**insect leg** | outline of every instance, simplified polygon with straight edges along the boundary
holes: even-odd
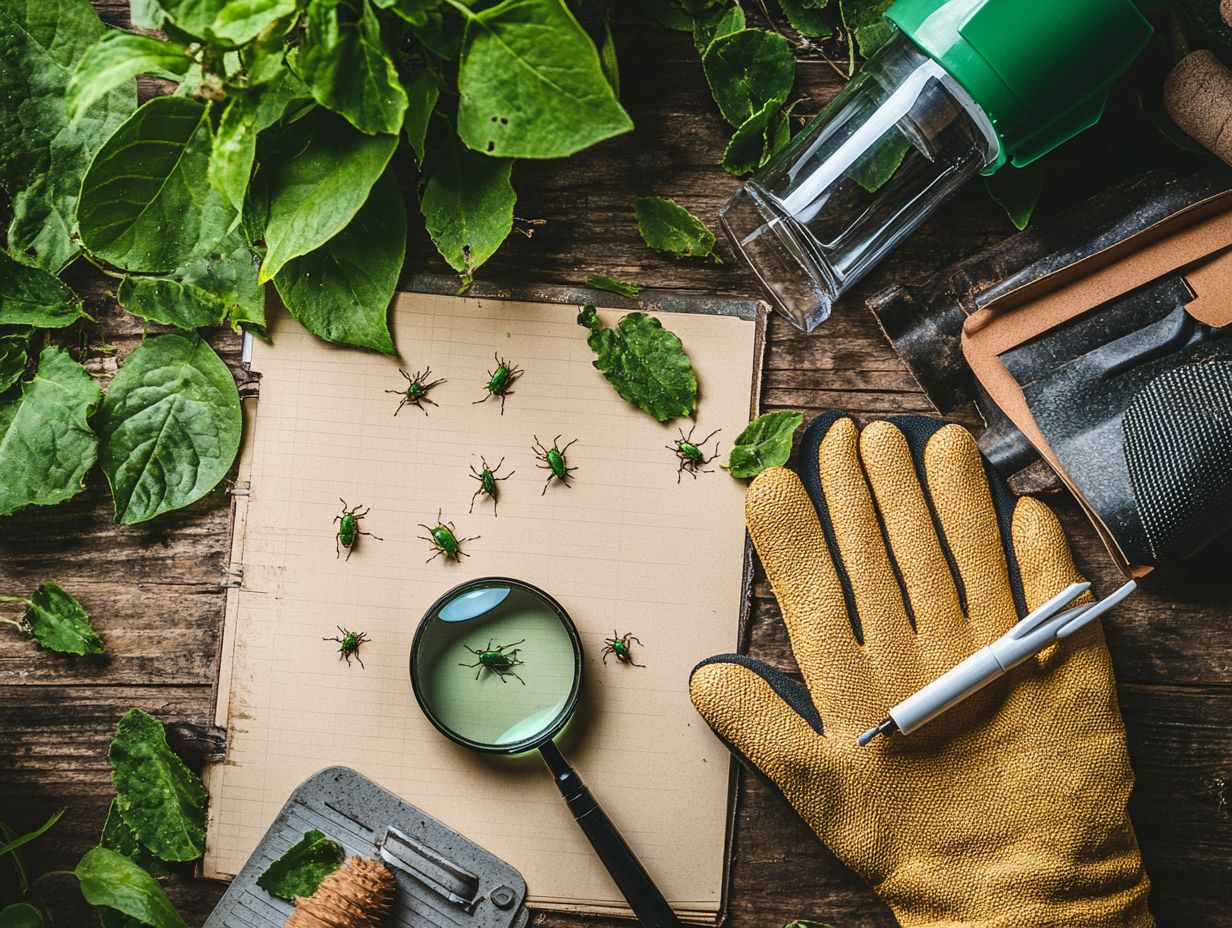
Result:
[[[567,443],[564,448],[560,449],[560,453],[563,455],[568,449],[572,444],[576,443],[577,439],[576,438]]]
[[[473,513],[473,508],[475,500],[483,491],[482,485],[479,490],[478,490],[473,494],[468,514]]]
[[[354,548],[354,541],[351,546],[348,547],[348,555],[344,558],[344,562],[348,562]]]

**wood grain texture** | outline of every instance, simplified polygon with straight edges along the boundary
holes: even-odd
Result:
[[[59,807],[70,809],[53,833],[29,848],[32,869],[69,868],[97,839],[112,793],[106,751],[114,724],[130,706],[139,706],[169,722],[209,723],[221,614],[220,572],[226,558],[228,519],[225,491],[216,491],[191,508],[138,527],[113,526],[105,481],[95,473],[85,493],[61,507],[26,512],[0,525],[0,592],[24,593],[53,577],[81,598],[108,645],[106,657],[73,660],[39,652],[16,634],[0,633],[0,815],[19,831],[34,826]],[[1155,576],[1105,627],[1117,669],[1138,782],[1132,808],[1154,887],[1151,905],[1162,927],[1226,926],[1232,919],[1232,740],[1227,723],[1232,705],[1232,541]],[[515,170],[520,225],[533,234],[515,236],[481,272],[485,280],[578,285],[590,273],[607,273],[654,287],[756,297],[756,283],[721,241],[724,264],[668,260],[643,247],[630,211],[633,196],[670,195],[710,222],[738,184],[717,165],[729,131],[713,106],[689,37],[627,19],[618,23],[625,99],[638,130],[563,162],[519,163]],[[763,399],[767,409],[798,408],[810,415],[837,405],[863,417],[930,409],[863,306],[863,297],[896,281],[917,280],[1010,234],[1012,227],[976,184],[943,209],[837,309],[833,320],[809,338],[775,318],[770,324]],[[889,928],[895,921],[871,892],[828,853],[771,789],[752,777],[740,778],[729,923],[734,928],[773,928],[794,917],[813,918],[846,928]],[[82,358],[104,380],[142,337],[142,323],[115,307],[110,279],[79,269],[70,279],[99,321],[81,328]],[[1094,143],[1078,141],[1056,161],[1040,211],[1044,216],[1095,192],[1110,180]],[[750,653],[792,673],[795,664],[770,589],[761,578],[750,639]],[[1105,591],[1116,581],[1111,563],[1072,501],[1051,500],[1063,517],[1081,567]],[[815,51],[804,51],[799,69],[800,114],[816,113],[843,83]],[[177,875],[167,889],[191,925],[201,925],[223,887]],[[70,879],[48,882],[46,896],[63,927],[94,924]],[[407,272],[446,272],[414,221]],[[96,5],[108,23],[127,23],[127,2],[102,0]],[[220,331],[211,340],[235,368],[239,339]],[[566,928],[580,921],[539,914],[537,925]],[[0,902],[8,901],[10,873],[0,865]],[[969,411],[956,418],[978,425]]]

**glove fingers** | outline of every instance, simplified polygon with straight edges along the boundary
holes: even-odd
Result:
[[[833,761],[826,738],[821,737],[822,723],[803,688],[766,665],[737,655],[723,655],[704,662],[694,669],[690,682],[690,698],[699,713],[722,740],[745,761],[771,780],[803,815],[801,806],[818,787],[813,778],[817,772],[831,770]]]
[[[925,471],[929,492],[965,594],[967,615],[977,644],[986,644],[1002,634],[1017,620],[1018,612],[1014,598],[997,514],[980,451],[973,437],[962,427],[952,424],[941,428],[930,438],[924,451]]]
[[[954,649],[963,649],[968,630],[959,595],[923,488],[920,483],[908,439],[896,425],[883,420],[870,423],[861,435],[861,455],[885,528],[892,554],[907,591],[908,604],[922,652],[942,651],[936,657],[949,661]]]
[[[812,457],[803,463],[806,483],[821,490],[812,494],[822,520],[828,519],[833,531],[833,542],[844,566],[856,613],[854,625],[867,651],[873,655],[886,652],[899,653],[911,641],[912,633],[905,609],[900,581],[890,557],[861,459],[859,430],[851,418],[841,417],[825,430],[816,449],[816,485],[810,482]],[[807,442],[800,454],[809,456],[811,449]]]
[[[868,684],[845,604],[844,593],[813,504],[796,474],[784,468],[772,468],[759,475],[748,489],[745,505],[748,529],[782,611],[798,665],[819,707],[828,712],[825,693],[862,692]]]
[[[1064,531],[1058,519],[1048,506],[1033,497],[1022,497],[1014,510],[1012,536],[1028,610],[1034,609],[1069,585],[1084,579],[1073,560]],[[1090,602],[1092,597],[1087,593],[1079,602]]]

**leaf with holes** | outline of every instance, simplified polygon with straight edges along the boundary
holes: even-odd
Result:
[[[721,464],[733,477],[742,478],[753,477],[768,468],[783,465],[790,457],[794,434],[803,421],[803,414],[784,411],[764,414],[751,421],[736,439],[727,463]]]
[[[32,380],[22,383],[18,394],[0,402],[0,517],[30,505],[53,505],[73,497],[83,489],[85,477],[97,457],[98,440],[86,421],[99,402],[100,389],[86,371],[60,348],[46,347],[40,355],[38,371]]]
[[[150,339],[131,353],[113,380],[96,421],[102,443],[100,459],[114,496],[116,522],[131,525],[188,505],[202,497],[226,475],[238,450],[242,421],[238,391],[229,369],[200,337],[169,334]]]
[[[368,200],[343,231],[313,252],[288,262],[275,278],[275,287],[290,313],[310,331],[323,340],[375,350],[390,355],[397,354],[387,325],[387,316],[406,255],[406,207],[396,177],[390,167],[373,188]]]
[[[271,894],[288,901],[312,895],[325,877],[339,868],[344,861],[344,852],[342,847],[317,830],[309,830],[302,839],[271,864],[257,879],[257,885]]]
[[[633,124],[605,78],[595,45],[562,0],[507,0],[468,17],[459,62],[457,132],[469,148],[498,157],[561,158],[601,141],[632,130]]]
[[[85,312],[80,301],[72,290],[54,275],[41,268],[27,265],[15,260],[0,250],[0,325],[27,325],[42,328],[63,328],[82,318],[90,318]]]
[[[629,313],[613,328],[605,327],[593,303],[587,303],[578,315],[578,323],[589,330],[587,341],[595,356],[593,366],[600,371],[621,397],[661,422],[692,414],[696,408],[698,384],[695,372],[678,336],[663,327],[658,319],[639,312]]]

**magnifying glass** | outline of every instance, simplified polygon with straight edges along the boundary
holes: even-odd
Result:
[[[495,577],[472,580],[447,592],[429,608],[414,637],[410,658],[410,674],[415,697],[430,722],[448,738],[470,749],[491,754],[517,754],[537,749],[551,772],[563,798],[640,922],[648,928],[681,928],[681,924],[629,846],[551,739],[562,731],[574,713],[582,692],[583,650],[576,626],[561,605],[540,589],[518,580]]]

